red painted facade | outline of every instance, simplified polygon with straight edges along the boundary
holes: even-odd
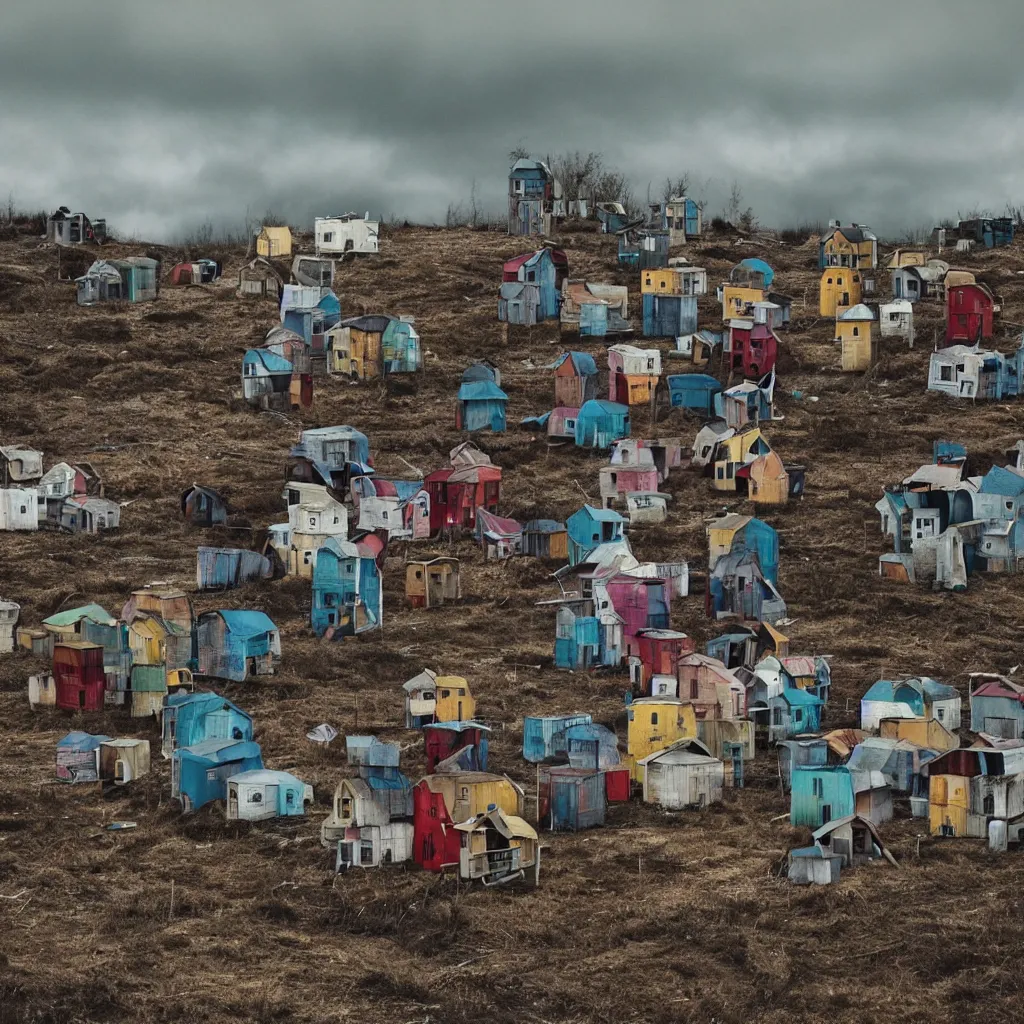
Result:
[[[430,497],[430,528],[432,534],[447,528],[458,527],[472,528],[475,524],[476,508],[481,507],[496,514],[500,496],[501,468],[493,465],[481,465],[455,469],[449,468],[438,470],[426,477],[424,484]]]
[[[664,675],[676,677],[680,659],[696,650],[696,643],[690,636],[672,631],[654,630],[637,633],[635,643],[637,656],[641,663],[641,681],[645,695],[650,695],[649,684],[651,677],[655,675]]]
[[[615,611],[623,620],[623,636],[628,656],[638,654],[637,638],[640,631],[646,629],[664,629],[668,627],[670,597],[668,585],[664,580],[642,578],[622,575],[611,578],[606,585],[607,592]]]
[[[604,769],[606,796],[606,801],[611,802],[629,802],[631,795],[631,786],[630,771],[627,765],[626,766]]]
[[[465,747],[478,746],[485,734],[482,728],[469,727],[459,730],[440,728],[426,724],[422,729],[424,738],[427,774],[432,774],[437,764]]]
[[[102,647],[94,644],[80,643],[54,644],[53,669],[55,684],[55,703],[58,708],[75,711],[82,710],[89,711],[102,710],[104,703],[105,679]]]
[[[730,359],[730,369],[741,371],[745,377],[759,378],[773,369],[777,358],[778,340],[772,328],[764,324],[749,324],[736,327],[735,322],[730,327],[731,350]]]
[[[979,284],[965,284],[951,287],[947,295],[947,327],[946,336],[947,344],[964,343],[970,344],[993,337],[993,324],[995,303],[994,297],[986,286]]]
[[[440,872],[446,864],[457,864],[460,856],[460,833],[454,829],[454,824],[442,793],[430,791],[425,781],[421,781],[413,789],[414,814],[413,818],[414,830],[413,861],[426,870]]]

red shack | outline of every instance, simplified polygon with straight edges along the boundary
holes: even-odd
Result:
[[[103,655],[105,651],[101,645],[80,641],[54,644],[53,671],[55,683],[55,706],[62,709],[94,711],[103,709],[104,703],[105,679]]]
[[[962,342],[970,344],[993,337],[993,320],[996,307],[995,297],[986,285],[975,283],[951,286],[947,294],[947,325],[946,338],[949,345]]]
[[[758,379],[768,373],[775,367],[778,348],[778,339],[771,325],[744,320],[731,320],[729,338],[730,344],[730,358],[729,367],[731,371],[740,371],[747,378]]]
[[[643,629],[637,633],[635,641],[636,656],[638,660],[631,671],[633,685],[639,685],[645,695],[655,695],[651,692],[650,683],[653,676],[660,675],[677,678],[678,662],[687,655],[696,652],[696,642],[685,633],[669,629]]]
[[[487,762],[487,741],[486,734],[491,730],[487,727],[471,721],[465,722],[460,721],[427,724],[422,727],[424,738],[427,773],[432,774],[438,764],[463,749],[471,748],[467,753],[467,759],[472,770],[485,771]]]
[[[460,858],[461,838],[454,825],[484,812],[493,804],[507,814],[521,816],[523,804],[523,790],[506,777],[482,772],[457,772],[427,776],[413,788],[414,826],[413,861],[426,870],[440,872],[446,867],[457,867]]]
[[[476,508],[483,507],[487,512],[497,513],[502,475],[501,468],[490,464],[441,469],[425,477],[424,485],[430,497],[430,524],[431,534],[447,528],[457,527],[474,528],[476,519]]]

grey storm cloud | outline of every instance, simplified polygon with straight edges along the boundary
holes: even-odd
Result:
[[[538,156],[569,150],[596,151],[628,176],[637,196],[686,171],[714,212],[736,182],[763,224],[780,225],[839,216],[892,232],[978,207],[995,210],[1023,201],[1024,132],[1016,112],[1024,98],[1017,48],[1024,22],[1020,0],[981,0],[970,8],[942,0],[847,5],[791,0],[770,4],[737,0],[711,5],[645,0],[629,5],[598,0],[498,3],[488,0],[370,0],[364,3],[213,0],[168,4],[47,0],[4,5],[0,15],[0,189],[26,209],[68,204],[106,218],[123,233],[156,240],[172,238],[204,221],[235,229],[271,208],[302,226],[315,214],[351,209],[410,220],[437,221],[474,191],[485,210],[504,208],[508,150],[521,144]]]

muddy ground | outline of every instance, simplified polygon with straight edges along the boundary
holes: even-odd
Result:
[[[0,660],[0,1023],[145,1020],[155,1022],[562,1022],[992,1020],[1017,1018],[1024,984],[1017,960],[1024,932],[1020,855],[991,856],[980,842],[930,840],[923,822],[903,816],[882,829],[901,866],[853,871],[832,889],[795,889],[775,873],[787,849],[810,836],[788,825],[771,754],[760,754],[749,787],[706,811],[666,814],[638,803],[611,808],[606,828],[574,836],[546,835],[540,888],[471,889],[408,865],[335,877],[317,836],[335,784],[347,771],[340,742],[322,754],[304,736],[322,721],[408,743],[404,769],[417,778],[423,749],[402,727],[402,682],[425,666],[470,678],[481,718],[493,725],[492,766],[532,787],[532,774],[519,755],[523,715],[586,710],[624,735],[625,674],[569,674],[552,669],[553,613],[534,602],[557,595],[548,564],[524,559],[488,566],[472,543],[417,545],[416,554],[454,550],[463,560],[463,603],[427,613],[404,607],[401,544],[391,547],[385,572],[385,629],[346,643],[317,642],[306,625],[310,585],[289,579],[196,598],[196,608],[262,607],[281,628],[284,657],[276,677],[217,688],[252,712],[267,766],[293,771],[315,787],[317,805],[309,821],[230,826],[213,807],[184,819],[170,803],[168,765],[158,757],[148,779],[105,797],[53,782],[54,742],[71,728],[156,739],[156,729],[119,711],[78,717],[28,707],[25,678],[45,666],[22,652]],[[457,441],[452,406],[460,372],[471,358],[485,355],[501,365],[511,424],[553,404],[549,365],[562,348],[556,327],[502,333],[495,311],[501,262],[523,247],[502,234],[405,228],[386,235],[380,256],[343,265],[337,287],[345,313],[414,313],[428,357],[421,377],[359,384],[317,378],[314,408],[301,417],[254,413],[240,402],[240,357],[275,321],[274,305],[234,297],[241,250],[193,251],[110,244],[104,255],[155,254],[165,262],[211,254],[227,263],[223,284],[165,291],[148,305],[78,309],[68,276],[83,271],[93,254],[57,252],[26,233],[0,242],[0,440],[42,448],[46,464],[87,459],[102,471],[109,496],[126,503],[116,536],[4,535],[0,540],[0,596],[21,602],[23,624],[90,600],[117,612],[133,588],[157,580],[193,589],[197,545],[261,543],[266,525],[283,519],[284,456],[303,426],[350,423],[368,434],[379,473],[434,470]],[[873,507],[883,487],[929,459],[934,438],[965,442],[980,473],[1024,434],[1019,404],[962,404],[925,392],[926,368],[941,309],[919,305],[916,347],[885,340],[878,365],[866,375],[841,375],[830,323],[817,317],[816,248],[718,238],[680,250],[718,283],[743,256],[768,258],[796,305],[779,364],[778,421],[765,432],[785,460],[807,466],[807,496],[765,516],[781,533],[780,588],[790,607],[792,652],[834,656],[830,726],[854,723],[858,696],[880,676],[930,674],[965,690],[969,671],[1006,671],[1021,662],[1024,595],[1017,577],[978,577],[958,596],[879,580],[876,561],[884,546]],[[505,470],[502,514],[564,518],[597,492],[600,458],[516,429],[477,440]],[[704,519],[721,509],[750,510],[711,491],[707,479],[676,472],[669,523],[630,534],[639,557],[690,560],[694,594],[673,607],[673,624],[703,641],[714,632],[703,615]],[[960,258],[957,264],[984,274],[1004,300],[998,344],[1008,352],[1024,320],[1024,250]],[[575,276],[627,284],[639,326],[638,274],[616,269],[614,239],[582,231],[560,235]],[[193,480],[222,489],[252,529],[207,534],[183,526],[177,499]],[[699,423],[674,410],[656,432],[691,439]],[[136,831],[111,835],[100,827],[114,818],[137,821]],[[718,324],[718,307],[702,299],[702,324]],[[649,412],[636,412],[634,434],[649,436]],[[602,344],[585,344],[605,366]]]

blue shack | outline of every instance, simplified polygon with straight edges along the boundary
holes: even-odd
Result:
[[[745,258],[734,268],[732,273],[739,279],[761,278],[765,289],[769,288],[774,281],[775,273],[772,267],[766,262],[758,258]]]
[[[210,739],[189,747],[178,748],[172,753],[171,795],[180,801],[184,813],[190,813],[215,800],[227,798],[227,779],[242,772],[264,768],[259,744],[251,741],[238,741],[230,739]]]
[[[669,235],[667,231],[657,231],[635,226],[628,226],[618,232],[618,264],[638,269],[658,269],[668,266],[669,250]]]
[[[989,674],[973,674],[971,679],[970,708],[970,727],[973,731],[1004,739],[1019,739],[1024,737],[1024,686],[1004,676]]]
[[[342,425],[329,427],[314,428],[303,430],[300,436],[300,442],[311,462],[324,464],[332,469],[344,469],[348,463],[357,463],[364,465],[371,465],[368,437],[351,426]]]
[[[554,663],[557,668],[572,670],[589,668],[601,663],[601,628],[597,617],[589,613],[589,601],[571,600],[561,604],[556,613],[556,635],[554,653]]]
[[[589,714],[565,715],[530,717],[524,718],[523,739],[523,758],[530,763],[537,763],[567,752],[566,730],[571,726],[589,724],[593,720]]]
[[[998,218],[979,218],[968,220],[962,220],[958,222],[958,238],[963,239],[968,239],[986,248],[1002,247],[1011,245],[1014,237],[1014,220],[1008,216]]]
[[[858,814],[877,825],[892,818],[892,792],[881,771],[857,771],[845,765],[825,766],[797,767],[792,773],[790,823],[795,826],[807,826],[815,829],[835,820]]]
[[[382,370],[385,375],[417,372],[423,368],[421,340],[412,318],[390,318],[381,338]]]
[[[331,638],[357,635],[379,627],[382,619],[382,591],[379,567],[370,551],[336,537],[330,537],[318,550],[313,569],[311,619],[311,625],[317,636],[327,636]]]
[[[615,767],[621,763],[617,737],[614,732],[601,725],[590,722],[568,727],[565,731],[565,739],[570,765],[576,768],[587,768],[601,770]]]
[[[555,178],[545,162],[528,159],[517,159],[509,171],[509,209],[508,234],[516,235],[546,234],[550,223],[549,217],[555,189]]]
[[[630,433],[630,419],[628,406],[606,400],[594,399],[584,403],[579,409],[575,424],[575,442],[577,446],[606,449],[611,447],[614,441],[628,437]]]
[[[253,724],[251,716],[230,701],[213,692],[196,692],[178,691],[167,695],[162,713],[162,755],[168,759],[175,749],[192,746],[212,740],[250,741],[253,735]]]
[[[774,369],[762,382],[744,381],[714,395],[713,415],[722,419],[733,429],[739,429],[750,423],[759,423],[772,420],[773,415]]]
[[[603,825],[605,820],[607,795],[604,774],[589,768],[559,767],[548,768],[540,772],[539,817],[553,831],[574,831]]]
[[[232,589],[260,579],[270,579],[273,574],[273,567],[269,559],[257,552],[245,549],[219,548],[200,546],[197,552],[197,586],[199,590]]]
[[[792,775],[796,770],[807,767],[822,767],[828,765],[829,751],[827,740],[821,738],[799,740],[785,740],[778,743],[777,750],[780,776],[784,792],[790,792],[792,787]]]
[[[198,671],[200,675],[242,682],[251,676],[273,674],[276,664],[280,659],[280,635],[276,626],[264,612],[253,610],[220,610],[205,613],[199,616],[196,627],[198,650]]]
[[[520,255],[504,263],[503,268],[503,284],[515,284],[535,286],[537,290],[535,315],[535,322],[559,318],[561,298],[557,280],[558,272],[550,249],[544,248],[533,252]],[[509,318],[501,316],[501,307],[499,303],[499,319]]]
[[[490,430],[494,432],[504,432],[506,428],[506,410],[507,396],[493,381],[478,381],[461,384],[457,395],[456,414],[456,428],[467,431]]]
[[[770,740],[774,742],[801,734],[816,732],[821,728],[821,716],[824,703],[820,698],[805,690],[786,686],[778,695],[769,698],[768,703],[770,719]]]
[[[714,377],[706,374],[688,373],[671,375],[666,378],[668,390],[670,406],[694,411],[703,416],[709,417],[714,413],[716,397],[722,392],[722,384]]]
[[[696,333],[698,325],[698,301],[696,295],[664,295],[645,292],[642,296],[643,332],[644,337],[677,337]]]
[[[613,509],[596,508],[588,504],[567,519],[569,565],[573,566],[585,561],[588,555],[601,544],[618,542],[624,539],[626,522],[622,515]]]

